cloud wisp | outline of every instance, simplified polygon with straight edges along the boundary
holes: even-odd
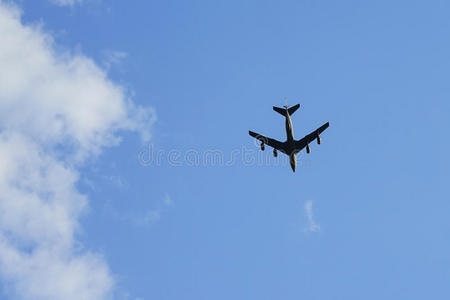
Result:
[[[116,65],[120,65],[123,60],[127,58],[128,54],[124,52],[120,51],[104,50],[103,52],[103,56],[102,63],[105,69],[108,71],[110,70],[112,66]]]
[[[39,28],[22,24],[20,9],[0,1],[0,35],[2,39],[0,50],[0,158],[0,265],[0,277],[10,296],[27,299],[72,299],[87,300],[107,299],[113,295],[115,284],[114,277],[105,260],[100,254],[84,249],[77,239],[77,233],[80,229],[79,218],[85,211],[88,205],[88,199],[78,191],[76,185],[80,177],[78,169],[90,159],[100,154],[105,147],[117,145],[120,141],[118,131],[131,130],[140,132],[144,141],[150,138],[149,128],[154,119],[152,110],[134,105],[121,88],[109,80],[106,74],[94,61],[80,54],[64,53],[56,51],[51,37]],[[55,1],[68,4],[76,1]]]
[[[155,224],[159,222],[164,215],[172,208],[176,205],[174,201],[167,192],[162,199],[156,203],[154,207],[141,212],[126,212],[120,211],[112,207],[111,204],[108,204],[107,209],[109,215],[113,216],[116,220],[125,222],[130,224],[136,227],[144,228],[148,228]]]
[[[320,230],[321,229],[319,223],[318,225],[314,219],[313,210],[313,202],[310,200],[309,200],[305,202],[304,209],[305,214],[307,219],[307,222],[306,226],[303,231],[306,233],[310,233],[319,232]]]
[[[49,0],[54,4],[60,6],[72,6],[78,3],[82,3],[84,1],[82,0]]]

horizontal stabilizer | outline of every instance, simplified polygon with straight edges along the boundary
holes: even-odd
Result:
[[[291,107],[288,109],[289,115],[292,115],[300,106],[300,104],[296,104],[298,105],[295,105]]]
[[[285,108],[281,108],[273,106],[273,110],[284,116],[286,116],[286,110]]]
[[[276,107],[274,105],[273,110],[284,116],[286,116],[286,109],[284,108],[282,108]],[[300,104],[298,104],[296,105],[291,107],[287,109],[289,115],[292,115],[300,106]]]

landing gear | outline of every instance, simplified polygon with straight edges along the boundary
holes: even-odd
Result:
[[[274,157],[277,157],[277,150],[275,149],[273,149],[273,153]]]
[[[261,142],[260,149],[261,147],[261,151],[264,151],[265,150],[265,146],[264,142]]]
[[[308,144],[306,147],[306,152],[308,155],[311,151],[310,147]]]

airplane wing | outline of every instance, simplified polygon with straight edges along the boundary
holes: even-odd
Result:
[[[303,138],[295,142],[295,148],[298,150],[296,151],[301,151],[307,145],[315,140],[323,131],[329,127],[329,122],[328,122],[323,125],[311,133],[307,135]]]
[[[250,131],[249,132],[250,136],[251,136],[263,142],[267,145],[285,153],[287,152],[285,149],[285,143],[283,142],[278,141],[274,139],[266,137],[257,133]]]

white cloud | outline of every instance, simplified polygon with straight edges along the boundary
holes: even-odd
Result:
[[[305,202],[304,208],[307,219],[307,225],[304,229],[305,234],[306,233],[315,232],[319,232],[320,230],[320,225],[315,222],[313,214],[313,202],[309,200]]]
[[[18,20],[17,12],[13,13],[3,5],[0,15],[0,34],[3,44],[0,50],[0,56],[2,72],[0,76],[0,113],[1,125],[5,128],[18,128],[26,134],[39,142],[52,145],[66,143],[72,145],[79,160],[91,154],[97,154],[102,147],[116,144],[120,140],[114,134],[118,129],[139,130],[144,140],[150,139],[147,121],[155,115],[151,110],[136,106],[126,98],[122,89],[108,80],[105,73],[91,60],[84,56],[67,53],[56,53],[52,48],[53,40],[37,28],[25,27]]]
[[[154,119],[154,111],[134,105],[121,88],[110,81],[104,72],[90,59],[80,54],[60,53],[54,50],[52,38],[37,27],[26,26],[21,23],[19,10],[0,1],[0,34],[2,42],[0,50],[0,275],[11,296],[26,299],[66,299],[90,300],[107,299],[114,293],[115,280],[102,256],[84,249],[75,236],[80,229],[78,219],[88,205],[87,198],[75,189],[80,175],[76,169],[88,159],[99,154],[104,147],[115,145],[119,142],[118,130],[139,130],[143,139],[148,140],[150,136],[149,128]]]

